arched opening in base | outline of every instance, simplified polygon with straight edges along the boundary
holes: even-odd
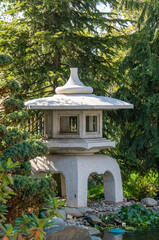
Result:
[[[38,172],[34,175],[36,178],[45,176],[46,175],[51,175],[53,179],[54,179],[56,183],[56,187],[55,190],[56,196],[64,198],[66,198],[66,189],[65,178],[63,174],[61,173],[53,173],[41,171]]]
[[[66,189],[65,178],[63,174],[61,173],[55,173],[53,174],[52,175],[52,176],[56,183],[57,184],[56,189],[56,195],[63,198],[66,198]]]
[[[100,174],[95,173],[91,173],[88,178],[88,200],[95,200],[99,199],[104,198],[104,191],[103,180],[103,176]]]
[[[103,198],[108,202],[115,202],[116,198],[115,197],[115,185],[114,178],[111,172],[107,171],[103,174],[92,173],[89,175],[88,182],[88,200],[92,200],[103,199]]]

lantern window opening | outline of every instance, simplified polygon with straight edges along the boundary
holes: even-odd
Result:
[[[97,115],[92,115],[94,116],[86,116],[86,132],[98,132],[97,127],[97,118],[98,120]]]
[[[71,134],[77,134],[79,133],[78,122],[78,116],[60,116],[60,133],[65,134],[65,133],[68,134],[68,133]]]

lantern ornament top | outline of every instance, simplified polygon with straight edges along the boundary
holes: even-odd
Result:
[[[101,96],[97,96],[94,94],[92,94],[93,90],[93,88],[89,86],[86,86],[79,80],[78,75],[77,68],[70,68],[71,74],[69,79],[65,85],[61,87],[57,87],[55,90],[56,94],[50,97],[47,97],[30,100],[24,103],[27,109],[56,110],[69,110],[67,109],[77,110],[81,109],[86,110],[99,110],[97,109],[103,110],[124,109],[128,109],[133,108],[133,105],[127,102],[117,99],[109,97]]]
[[[70,68],[71,74],[69,79],[65,85],[61,87],[57,87],[55,91],[57,95],[58,94],[89,94],[93,93],[93,88],[88,86],[86,86],[79,80],[78,75],[78,68]]]

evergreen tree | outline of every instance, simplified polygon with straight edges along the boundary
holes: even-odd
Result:
[[[159,172],[159,27],[159,2],[155,0],[150,1],[146,1],[141,15],[139,19],[139,30],[134,34],[130,52],[125,58],[121,66],[120,70],[123,71],[126,76],[115,95],[115,96],[134,104],[134,110],[128,111],[120,111],[120,115],[115,114],[114,116],[115,126],[120,134],[119,144],[117,146],[118,151],[115,153],[120,160],[125,169],[134,170],[145,172],[150,168],[157,167]]]
[[[95,93],[105,95],[109,85],[113,84],[117,79],[116,72],[116,67],[114,63],[114,58],[116,54],[116,46],[120,47],[124,44],[123,40],[124,36],[112,35],[112,30],[119,31],[116,27],[118,25],[124,25],[126,21],[118,17],[118,13],[108,12],[100,12],[97,7],[101,3],[106,7],[108,3],[112,7],[116,7],[118,3],[116,0],[61,0],[36,0],[32,1],[28,0],[19,0],[15,1],[10,1],[10,10],[8,11],[13,17],[12,21],[7,23],[1,20],[0,48],[8,53],[12,56],[13,61],[5,76],[14,76],[19,79],[21,79],[22,91],[26,99],[28,99],[46,95],[53,94],[57,85],[64,84],[63,80],[67,80],[69,75],[69,66],[74,66],[79,67],[79,73],[82,81],[94,87]],[[20,18],[16,17],[19,12],[22,16]],[[100,33],[104,30],[104,34]]]

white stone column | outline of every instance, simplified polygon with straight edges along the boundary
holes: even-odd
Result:
[[[67,203],[69,207],[86,207],[87,205],[87,175],[83,174],[83,171],[81,171],[81,163],[78,158],[79,157],[71,156],[72,159],[73,157],[74,164],[70,166],[72,171],[72,172],[70,175],[66,170],[65,173],[66,189]],[[80,158],[81,160],[81,155]],[[83,156],[82,158],[84,158]]]
[[[113,175],[109,172],[106,172],[103,176],[104,192],[104,196],[106,201],[111,202],[109,201],[114,202],[115,202],[116,199],[115,194],[115,184]]]

